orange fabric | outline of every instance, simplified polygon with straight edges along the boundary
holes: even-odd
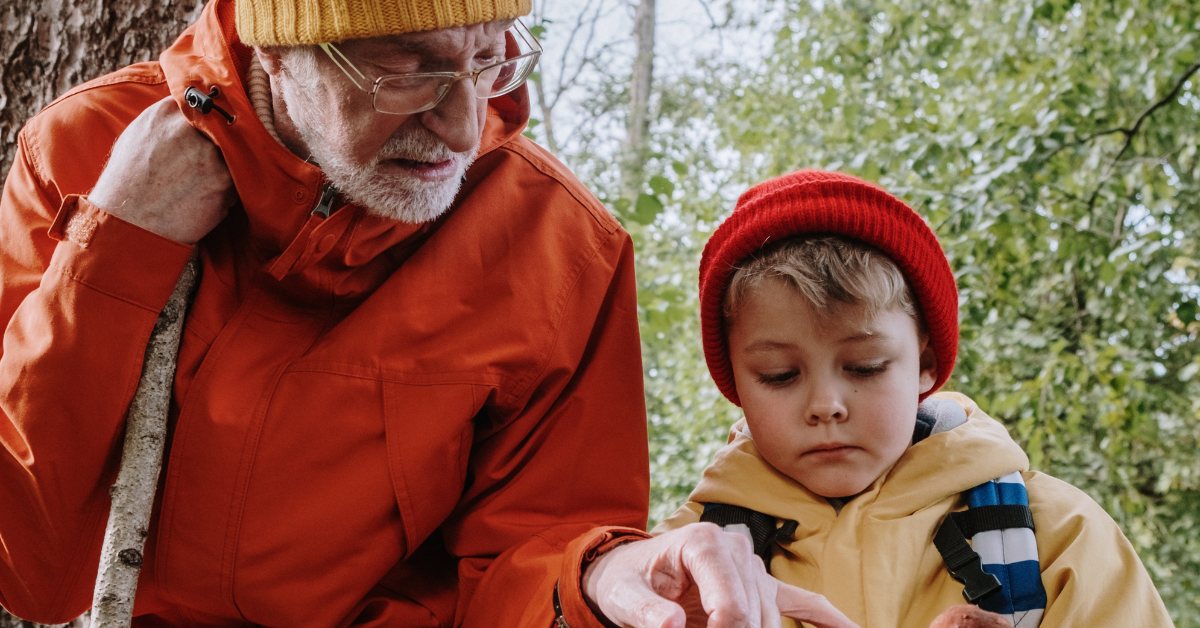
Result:
[[[590,540],[614,533],[596,526],[644,527],[650,483],[630,238],[564,167],[520,135],[529,111],[524,89],[492,102],[480,155],[449,217],[421,228],[370,217],[354,206],[337,206],[328,219],[309,217],[322,184],[321,173],[277,144],[257,120],[240,81],[246,49],[228,41],[232,1],[217,0],[159,61],[135,65],[72,90],[25,126],[0,205],[0,316],[6,323],[0,376],[0,603],[19,616],[47,623],[65,622],[89,606],[124,423],[151,328],[191,250],[110,216],[81,198],[95,183],[114,139],[141,110],[170,93],[181,101],[186,86],[219,87],[218,105],[237,116],[234,123],[182,107],[193,124],[222,148],[242,203],[199,247],[203,278],[189,315],[180,354],[167,450],[135,608],[135,626],[550,626],[552,584],[582,561]]]

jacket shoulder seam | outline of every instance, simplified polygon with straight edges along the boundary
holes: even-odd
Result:
[[[553,179],[581,206],[589,213],[600,227],[609,233],[620,230],[620,225],[595,198],[584,198],[576,187],[582,187],[582,182],[577,186],[572,185],[567,182],[534,151],[521,144],[523,137],[503,144],[495,150],[506,150],[519,156],[543,175]]]
[[[77,86],[56,98],[39,112],[39,115],[60,103],[89,91],[118,84],[133,83],[148,85],[157,85],[165,83],[167,79],[156,62],[152,65],[157,70],[154,75],[144,74],[140,72],[130,71],[128,67],[92,80]]]
[[[553,337],[546,345],[546,354],[540,358],[538,368],[530,370],[528,378],[517,381],[508,397],[511,403],[516,404],[525,396],[530,386],[539,381],[550,366],[554,348],[558,345],[563,329],[563,320],[569,309],[567,305],[578,289],[579,285],[587,269],[593,265],[604,247],[604,243],[613,238],[619,237],[621,232],[608,232],[607,237],[598,238],[596,245],[578,265],[578,269],[574,271],[570,278],[569,286],[561,292],[561,296],[556,304],[556,311],[553,319]]]
[[[29,165],[34,175],[39,194],[48,199],[46,184],[49,179],[45,172],[45,166],[42,162],[40,148],[37,134],[30,130],[30,126],[26,125],[18,135],[17,151],[14,159],[24,159]]]

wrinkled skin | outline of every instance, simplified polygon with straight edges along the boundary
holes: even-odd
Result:
[[[108,163],[88,198],[90,202],[110,214],[161,236],[187,244],[194,244],[215,227],[225,216],[237,199],[231,176],[218,148],[189,124],[172,97],[167,97],[146,109],[125,129],[115,144]]]
[[[985,611],[975,606],[966,604],[951,607],[939,615],[932,623],[930,628],[1012,628],[1011,624],[1004,618],[997,614]]]
[[[652,539],[630,543],[606,553],[588,567],[583,578],[583,588],[589,603],[618,625],[642,628],[774,628],[781,626],[780,615],[804,621],[818,628],[859,628],[822,596],[778,581],[767,574],[761,560],[754,554],[749,540],[743,535],[725,532],[711,523],[697,523],[674,530]]]

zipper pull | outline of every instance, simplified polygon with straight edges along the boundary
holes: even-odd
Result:
[[[336,188],[330,183],[326,183],[323,188],[323,192],[319,202],[316,207],[312,210],[311,214],[319,214],[324,218],[328,218],[331,212],[331,207],[337,192]]]

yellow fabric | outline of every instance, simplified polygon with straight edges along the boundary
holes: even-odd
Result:
[[[248,45],[267,46],[315,44],[431,30],[523,16],[531,12],[531,0],[236,0],[237,33],[242,42]]]
[[[957,401],[967,410],[968,422],[950,431],[933,435],[912,447],[866,491],[845,504],[839,515],[827,501],[775,470],[760,457],[743,421],[733,427],[730,443],[720,451],[685,505],[653,530],[657,534],[698,521],[705,503],[735,504],[799,523],[796,540],[773,557],[772,573],[782,581],[822,594],[863,628],[925,628],[944,609],[963,602],[962,585],[949,576],[931,538],[947,513],[967,507],[960,493],[983,482],[1014,471],[1022,471],[1034,519],[1042,579],[1049,599],[1041,628],[1082,627],[1155,628],[1173,626],[1168,613],[1133,548],[1110,517],[1090,497],[1065,482],[1028,469],[1027,457],[1002,425],[987,416],[969,398],[953,392],[936,395]]]

